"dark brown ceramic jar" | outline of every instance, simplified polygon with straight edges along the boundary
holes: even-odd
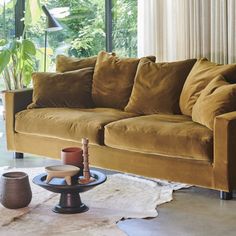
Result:
[[[15,209],[22,208],[28,206],[31,201],[32,197],[32,194],[30,186],[29,179],[27,174],[23,172],[7,172],[2,175],[1,180],[1,195],[0,199],[3,206],[10,209]]]

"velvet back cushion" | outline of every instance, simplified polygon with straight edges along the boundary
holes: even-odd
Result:
[[[59,72],[63,72],[76,70],[81,69],[88,67],[95,67],[97,56],[90,57],[86,58],[78,58],[70,57],[62,55],[58,55],[56,58],[56,71]]]
[[[166,63],[155,63],[151,61],[146,58],[140,60],[137,71],[131,96],[128,104],[125,108],[125,111],[134,113],[143,114],[153,114],[157,113],[174,114],[180,114],[179,99],[182,88],[187,77],[197,59],[192,59],[181,61]]]
[[[33,86],[33,103],[28,106],[28,108],[53,107],[58,107],[81,108],[88,108],[93,106],[91,95],[92,82],[93,74],[93,68],[86,68],[84,69],[62,73],[56,73],[40,72],[32,74]]]
[[[211,81],[201,93],[194,106],[192,110],[192,120],[207,127],[213,131],[215,117],[222,114],[236,110],[236,84],[230,84],[226,81],[224,77],[220,75]]]
[[[102,50],[98,55],[94,73],[92,89],[92,97],[96,107],[104,107],[122,109],[127,105],[132,89],[133,83],[137,68],[140,59],[136,58],[120,58],[113,54],[110,54]],[[150,57],[151,60],[155,61],[155,57]]]
[[[222,65],[217,64],[209,61],[205,58],[198,60],[187,78],[182,91],[180,98],[180,106],[181,112],[185,115],[191,116],[192,114],[192,110],[193,106],[196,102],[201,92],[207,85],[211,80],[220,74],[223,75],[228,82],[236,82],[236,64]]]

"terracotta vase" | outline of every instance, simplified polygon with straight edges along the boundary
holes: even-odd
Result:
[[[1,191],[0,200],[3,206],[10,209],[15,209],[22,208],[28,206],[31,201],[32,197],[32,192],[30,186],[29,179],[27,174],[23,172],[7,172],[2,175],[1,180]]]
[[[83,173],[83,150],[81,148],[77,147],[69,147],[61,150],[61,159],[63,164],[68,165],[72,165],[76,166],[80,168],[79,175],[81,176]]]

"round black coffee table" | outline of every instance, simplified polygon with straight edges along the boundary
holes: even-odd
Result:
[[[67,185],[64,179],[59,178],[55,178],[53,179],[48,183],[45,182],[47,175],[46,173],[41,174],[33,178],[33,183],[42,187],[50,191],[61,194],[59,204],[56,205],[52,210],[57,213],[67,214],[80,213],[87,211],[89,209],[86,205],[81,202],[81,199],[79,193],[87,191],[96,186],[106,181],[106,175],[98,171],[92,170],[91,171],[91,176],[96,180],[87,184],[81,184],[75,183],[71,185]]]

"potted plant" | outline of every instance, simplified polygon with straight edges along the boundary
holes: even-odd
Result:
[[[25,0],[25,7],[24,16],[21,21],[24,21],[24,30],[21,37],[19,38],[8,39],[8,28],[6,27],[7,23],[7,10],[11,9],[15,9],[17,1],[13,0],[3,0],[1,4],[1,8],[3,19],[2,18],[3,32],[3,39],[0,39],[0,79],[3,78],[6,90],[10,90],[19,89],[26,87],[30,84],[31,78],[31,73],[34,71],[36,50],[33,42],[25,38],[26,32],[29,26],[36,24],[39,20],[41,15],[41,9],[40,0]],[[4,101],[4,91],[2,91],[3,99]]]
[[[31,79],[31,75],[34,70],[35,64],[35,60],[36,50],[35,46],[33,42],[27,39],[20,38],[18,39],[13,39],[9,41],[3,40],[5,39],[0,40],[0,75],[4,80],[6,90],[10,90],[21,89],[27,87],[30,83]],[[4,104],[4,91],[2,91],[2,99]]]

